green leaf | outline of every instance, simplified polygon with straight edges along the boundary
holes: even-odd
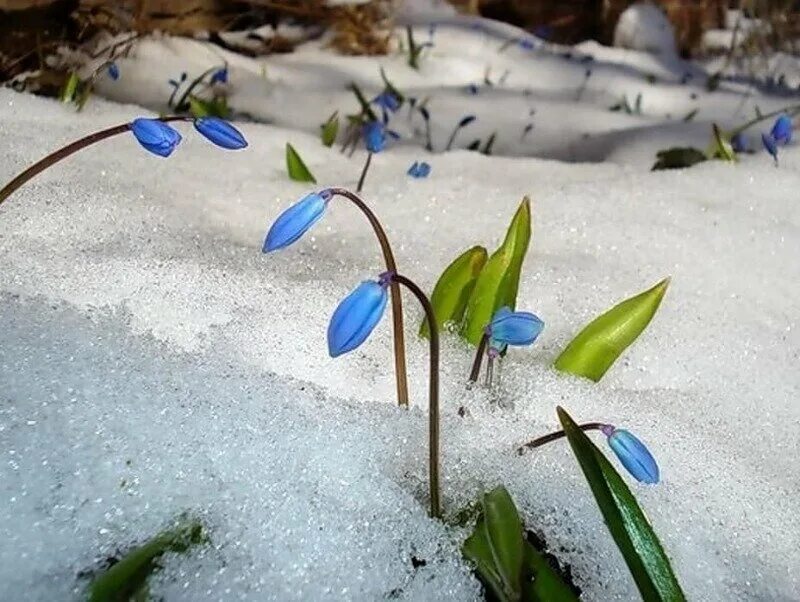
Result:
[[[531,215],[529,198],[525,196],[512,220],[503,243],[491,256],[479,275],[465,312],[465,321],[462,333],[465,339],[474,345],[479,343],[485,327],[490,321],[496,310],[505,305],[515,308],[521,270],[531,235]]]
[[[131,600],[148,600],[147,580],[158,567],[157,559],[166,552],[183,552],[193,545],[205,542],[202,524],[196,520],[189,520],[184,518],[178,526],[161,533],[143,545],[134,549],[92,582],[89,587],[88,596],[89,602],[117,602]]]
[[[521,600],[522,587],[522,570],[524,554],[522,525],[513,501],[505,488],[500,486],[483,496],[483,515],[478,521],[474,532],[464,543],[462,551],[466,558],[474,562],[478,573],[486,586],[500,602]]]
[[[71,72],[66,79],[60,93],[59,97],[62,103],[69,103],[73,101],[79,86],[80,80],[77,73]]]
[[[579,599],[572,590],[552,567],[545,557],[526,540],[524,550],[524,567],[523,592],[522,599],[528,602],[577,602]]]
[[[333,113],[323,125],[321,125],[321,136],[322,144],[327,147],[330,147],[334,144],[338,134],[339,126],[338,111]]]
[[[192,95],[188,97],[189,109],[190,114],[196,118],[211,116],[225,118],[228,114],[228,110],[226,98],[221,96],[210,100],[206,100]]]
[[[358,85],[351,81],[350,87],[357,99],[361,108],[361,113],[369,118],[370,121],[378,121],[377,117],[363,93]]]
[[[316,180],[307,167],[297,152],[290,143],[286,143],[286,159],[288,175],[293,181],[316,183]]]
[[[679,602],[685,598],[667,557],[649,522],[622,478],[603,454],[563,409],[558,407],[558,415],[567,438],[589,484],[609,530],[624,558],[644,601]]]
[[[471,248],[458,257],[446,268],[438,280],[431,296],[431,301],[438,325],[440,329],[449,322],[461,323],[469,297],[473,290],[479,273],[484,266],[488,255],[486,249],[480,245]],[[419,331],[420,336],[427,338],[429,334],[429,324],[424,318]]]
[[[618,304],[588,324],[569,344],[555,361],[554,366],[559,370],[588,378],[596,382],[600,380],[613,363],[631,343],[633,343],[650,322],[659,306],[671,279],[666,278],[652,288]]]
[[[396,98],[400,104],[401,107],[404,102],[406,98],[388,78],[382,65],[379,69],[381,77],[384,83],[386,90],[392,94]]]
[[[712,141],[709,149],[707,153],[708,156],[730,162],[736,162],[736,155],[729,140],[726,139],[721,132],[717,124],[712,124]]]
[[[653,171],[660,170],[685,168],[707,160],[706,154],[700,150],[692,147],[675,147],[657,152],[657,160],[651,170]]]

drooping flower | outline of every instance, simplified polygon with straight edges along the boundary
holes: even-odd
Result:
[[[659,482],[659,468],[654,458],[645,445],[631,433],[623,429],[617,429],[611,425],[605,425],[601,430],[607,437],[609,445],[622,464],[634,478],[641,482],[649,484],[655,484]]]
[[[386,130],[383,124],[377,121],[373,121],[366,124],[363,128],[363,134],[367,150],[372,153],[378,153],[384,150],[386,142]]]
[[[779,144],[784,145],[788,144],[791,140],[792,135],[793,125],[791,118],[787,114],[783,114],[777,118],[770,132],[770,134],[774,141]]]
[[[735,153],[740,153],[747,152],[749,148],[747,139],[743,132],[739,132],[731,138],[731,146]]]
[[[115,81],[119,80],[120,75],[120,71],[118,65],[114,62],[110,62],[107,67],[107,72],[110,78]]]
[[[158,119],[144,118],[137,118],[131,122],[130,129],[139,143],[147,150],[152,153],[163,157],[167,157],[171,154],[182,139],[181,135],[172,127]]]
[[[210,79],[210,83],[213,84],[217,83],[226,84],[228,81],[228,67],[222,67],[213,73]]]
[[[327,334],[329,353],[332,357],[337,357],[358,347],[366,340],[380,320],[386,307],[388,298],[387,289],[391,278],[382,276],[379,281],[368,280],[363,282],[341,302],[334,312],[329,325]]]
[[[400,101],[393,93],[386,89],[373,99],[372,102],[383,110],[392,113],[396,112],[400,107]]]
[[[545,323],[531,312],[516,312],[505,306],[497,310],[486,329],[492,347],[500,349],[502,345],[523,346],[530,345],[536,340],[543,329]]]
[[[762,143],[764,147],[774,159],[776,166],[778,162],[778,150],[777,145],[774,139],[771,134],[766,133],[762,132],[761,136],[762,140]]]
[[[429,175],[431,170],[431,166],[426,162],[419,162],[415,161],[412,165],[407,172],[407,174],[414,178],[420,179],[421,178],[425,178]]]
[[[327,191],[309,194],[283,212],[275,221],[267,233],[262,251],[268,253],[288,246],[297,240],[315,224],[322,216],[332,195]]]
[[[228,122],[218,117],[210,116],[198,118],[194,120],[194,125],[197,131],[210,141],[220,147],[231,150],[237,150],[247,147],[247,142],[242,134],[232,125]]]

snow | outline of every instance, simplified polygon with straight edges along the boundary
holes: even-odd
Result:
[[[277,255],[260,254],[263,235],[278,213],[310,189],[285,177],[284,146],[291,141],[323,186],[355,186],[364,155],[345,156],[318,143],[318,126],[333,110],[354,107],[343,87],[351,78],[379,90],[378,63],[403,90],[430,94],[437,142],[467,111],[479,115],[467,140],[498,129],[498,157],[458,151],[429,155],[409,135],[405,112],[394,118],[407,140],[374,158],[364,195],[386,226],[401,270],[428,291],[451,258],[473,244],[497,245],[522,196],[533,197],[534,233],[517,303],[547,323],[534,348],[510,352],[496,389],[464,389],[472,354],[456,337],[444,337],[442,368],[442,461],[444,506],[450,515],[495,484],[506,484],[525,519],[571,567],[588,600],[634,600],[637,591],[566,444],[556,443],[519,458],[515,446],[557,427],[555,405],[564,405],[576,419],[614,422],[645,441],[659,461],[664,482],[652,488],[629,482],[662,539],[689,600],[789,600],[800,593],[798,429],[798,279],[800,275],[800,155],[794,147],[782,149],[780,170],[761,152],[732,165],[714,161],[672,173],[647,171],[663,141],[706,140],[711,118],[732,126],[748,118],[756,102],[765,113],[787,99],[726,84],[710,95],[699,78],[681,85],[682,68],[702,75],[701,68],[631,51],[582,45],[569,60],[554,45],[499,50],[497,31],[444,24],[435,33],[436,45],[417,74],[401,58],[334,57],[315,41],[288,55],[256,61],[230,55],[232,105],[271,124],[238,122],[251,146],[233,154],[214,147],[185,125],[181,147],[167,160],[147,154],[127,135],[106,141],[41,174],[0,206],[0,455],[0,599],[78,600],[86,581],[78,576],[107,557],[147,539],[184,510],[203,518],[212,544],[169,559],[153,585],[154,594],[173,600],[480,599],[480,587],[457,551],[467,532],[427,518],[427,346],[413,335],[423,313],[405,296],[412,409],[396,409],[388,316],[359,350],[335,360],[327,356],[325,332],[333,308],[357,283],[384,270],[374,237],[358,212],[339,199],[305,238]],[[0,174],[4,181],[51,150],[89,132],[147,113],[138,106],[92,99],[82,114],[50,100],[0,90],[0,132],[6,151]],[[551,362],[577,330],[597,313],[671,274],[673,280],[660,311],[643,336],[597,385],[557,373]],[[216,63],[203,42],[152,37],[121,63],[120,88],[104,81],[103,94],[155,108],[166,98],[159,74],[197,73]],[[608,112],[608,99],[644,90],[641,116]],[[469,95],[463,88],[481,80],[488,62],[496,75],[513,66],[504,86]],[[575,101],[585,54],[595,56],[588,90]],[[423,181],[405,175],[411,162],[425,159],[434,169]],[[529,145],[515,143],[532,107],[536,109]],[[664,118],[694,107],[701,111],[693,123]],[[563,163],[552,158],[602,160],[606,163]],[[658,66],[656,84],[641,75]]]
[[[631,5],[622,12],[615,27],[613,40],[614,46],[669,56],[674,56],[676,52],[675,39],[673,28],[663,9],[649,2],[640,2]]]

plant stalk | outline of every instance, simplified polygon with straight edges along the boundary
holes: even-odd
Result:
[[[518,447],[517,450],[518,455],[522,455],[529,449],[533,449],[565,437],[566,435],[565,431],[559,430],[534,439]],[[590,422],[578,425],[578,428],[585,431],[592,430],[600,430],[608,424],[597,422]]]
[[[483,358],[488,341],[488,334],[484,333],[479,343],[474,361],[470,373],[468,386],[470,386],[476,382],[479,376]]]
[[[368,170],[370,166],[373,153],[372,152],[368,152],[367,158],[360,176],[357,187],[357,192],[361,193],[363,186]]]
[[[430,517],[435,518],[441,518],[439,449],[440,444],[439,377],[439,332],[433,308],[427,296],[413,281],[399,274],[395,273],[392,278],[392,282],[397,282],[407,287],[417,298],[424,310],[429,324],[430,362],[429,387],[429,479],[430,501]]]
[[[91,134],[69,144],[48,155],[32,165],[15,177],[0,190],[0,205],[19,188],[38,174],[67,157],[95,143],[118,134],[126,132],[130,129],[131,123],[124,123]],[[158,118],[161,122],[182,121],[188,121],[192,118],[182,116],[173,115]]]
[[[392,313],[393,322],[395,370],[398,405],[402,407],[408,407],[409,403],[404,335],[404,325],[401,294],[399,284],[393,281],[390,285],[391,289]],[[395,258],[384,229],[374,213],[360,197],[345,188],[330,188],[330,192],[334,195],[343,196],[355,204],[368,219],[378,239],[385,261],[387,272],[397,273],[397,268]]]

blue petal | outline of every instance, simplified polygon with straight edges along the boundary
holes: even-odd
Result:
[[[423,178],[427,177],[430,173],[432,167],[426,162],[420,162],[418,169],[419,176],[417,177]]]
[[[130,128],[139,143],[147,150],[152,153],[163,157],[167,157],[171,154],[182,139],[179,133],[175,129],[158,119],[138,118],[131,122]]]
[[[408,170],[407,174],[413,177],[417,177],[417,173],[419,166],[419,162],[415,161]]]
[[[489,326],[492,339],[511,345],[523,346],[532,344],[542,331],[544,324],[538,317],[529,312],[513,312],[506,306],[497,311]]]
[[[746,152],[748,148],[748,144],[747,139],[743,133],[739,131],[731,140],[731,146],[736,153],[741,153]]]
[[[366,146],[368,151],[374,153],[379,153],[385,148],[386,140],[386,132],[382,123],[375,121],[366,124],[363,128],[363,134]]]
[[[641,482],[649,484],[655,484],[659,482],[659,469],[655,460],[645,445],[637,438],[628,431],[622,429],[614,431],[608,439],[608,443],[623,465],[634,478]]]
[[[775,142],[783,145],[788,144],[791,140],[793,126],[791,118],[787,115],[780,115],[774,124],[770,133]]]
[[[311,193],[282,213],[273,224],[266,236],[262,251],[266,253],[286,247],[296,241],[318,221],[324,213],[328,202],[318,193]]]
[[[774,139],[771,134],[763,133],[761,135],[763,144],[765,148],[773,157],[777,162],[777,157],[778,151],[776,143]]]
[[[223,119],[216,117],[203,117],[195,119],[194,124],[195,128],[199,132],[206,138],[218,146],[231,150],[237,150],[247,147],[247,142],[242,134],[232,125]]]
[[[221,68],[213,73],[210,82],[211,84],[218,83],[223,83],[223,84],[228,82],[228,71],[227,67],[223,67],[225,68]]]
[[[375,281],[364,281],[339,304],[331,319],[328,330],[328,341],[329,353],[333,358],[357,348],[366,340],[380,320],[387,304],[388,296],[386,288]]]

